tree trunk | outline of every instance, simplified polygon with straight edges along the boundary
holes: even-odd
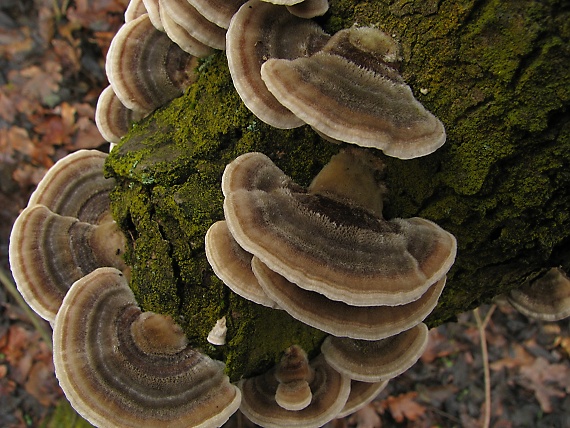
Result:
[[[427,0],[369,1],[331,0],[331,11],[319,21],[330,34],[353,24],[376,26],[392,35],[401,43],[404,59],[401,71],[417,98],[445,124],[448,142],[434,154],[413,160],[385,159],[389,198],[384,207],[386,218],[422,216],[434,221],[457,237],[459,253],[436,311],[427,319],[430,327],[442,323],[559,265],[570,272],[570,113],[570,1],[497,0]],[[136,125],[110,157],[106,169],[120,183],[112,197],[115,217],[132,238],[133,246],[128,258],[133,267],[133,288],[142,308],[177,316],[193,342],[212,355],[225,360],[234,378],[266,368],[291,341],[301,342],[317,353],[322,334],[285,319],[286,315],[251,305],[229,292],[213,274],[204,258],[203,237],[210,224],[223,218],[220,178],[225,164],[246,151],[263,151],[300,184],[306,185],[337,148],[319,138],[308,126],[285,132],[263,124],[245,108],[234,89],[222,51],[201,62],[199,81],[183,96]],[[238,351],[216,350],[204,340],[210,328],[224,315],[228,317],[230,348]],[[278,322],[283,333],[272,339],[263,338],[275,329]]]

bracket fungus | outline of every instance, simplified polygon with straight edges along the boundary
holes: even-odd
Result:
[[[220,27],[228,29],[230,21],[232,17],[247,0],[189,0],[187,1],[207,19]]]
[[[225,221],[218,221],[211,226],[208,230],[205,237],[205,250],[208,261],[214,272],[232,291],[248,300],[264,306],[275,308],[277,304],[268,297],[253,273],[251,265],[252,255],[239,246],[229,231]]]
[[[291,14],[306,19],[312,18],[323,15],[327,12],[329,8],[329,4],[328,0],[305,0],[301,2],[286,7]]]
[[[323,425],[338,415],[347,401],[350,391],[350,380],[348,376],[340,374],[329,365],[321,355],[312,360],[309,365],[313,373],[312,378],[308,383],[312,397],[310,403],[305,407],[299,410],[289,410],[279,405],[276,399],[276,394],[280,384],[275,375],[280,366],[261,375],[239,381],[238,386],[242,392],[242,402],[239,408],[245,416],[253,422],[267,428],[298,427],[317,427]]]
[[[507,297],[508,301],[520,312],[529,317],[547,321],[557,321],[565,318],[570,317],[570,279],[561,268],[551,268],[548,272],[541,277],[529,283],[524,284],[521,288],[512,290]]]
[[[346,403],[342,410],[335,418],[342,418],[356,412],[376,398],[381,391],[387,386],[388,380],[372,383],[351,380],[350,393]]]
[[[300,126],[305,123],[281,104],[267,89],[261,78],[260,72],[262,64],[270,58],[280,58],[291,59],[309,55],[321,48],[329,37],[316,23],[293,16],[283,7],[258,0],[250,0],[241,7],[231,20],[226,37],[226,52],[233,83],[243,102],[258,118],[272,126],[286,129]]]
[[[122,136],[127,133],[132,123],[143,118],[143,114],[135,112],[126,108],[115,94],[112,87],[109,86],[103,90],[98,98],[95,115],[95,121],[98,129],[104,139],[109,142],[115,144],[119,142]]]
[[[38,185],[29,202],[14,224],[11,234],[9,252],[11,269],[20,292],[27,302],[40,316],[52,322],[61,304],[62,299],[72,283],[98,267],[111,266],[128,271],[122,257],[125,247],[125,238],[110,215],[109,193],[114,185],[114,179],[104,179],[102,169],[106,155],[94,150],[81,150],[58,161],[48,172]]]
[[[363,190],[345,183],[354,178],[357,185],[363,182],[361,177],[372,177],[368,182],[375,183],[374,172],[354,151],[343,151],[330,161],[344,165],[337,170],[348,173],[334,181],[344,183],[338,187],[326,177],[321,180],[318,175],[311,186],[320,190],[316,193],[295,184],[266,156],[260,153],[249,153],[239,157],[227,166],[222,178],[222,190],[224,194],[224,213],[230,232],[242,248],[260,259],[267,267],[303,289],[321,294],[327,298],[353,306],[404,305],[418,299],[434,284],[444,277],[455,260],[456,242],[452,235],[430,221],[419,218],[385,220],[380,212],[372,212],[355,206],[352,201],[356,194],[371,195],[369,200],[380,200],[384,188],[371,186]],[[342,194],[343,189],[359,189],[346,195]]]
[[[146,115],[165,103],[182,94],[183,90],[196,80],[195,69],[197,65],[197,59],[182,50],[163,33],[154,28],[147,13],[123,25],[112,40],[107,56],[106,67],[107,77],[115,93],[125,107],[129,109]]]
[[[415,98],[409,86],[404,83],[397,70],[398,66],[397,44],[390,36],[376,29],[353,27],[336,33],[322,50],[310,56],[291,60],[283,59],[270,59],[262,65],[261,76],[269,91],[288,109],[316,130],[333,139],[367,147],[380,149],[387,155],[403,159],[408,159],[430,154],[445,143],[444,125]]]
[[[61,386],[74,408],[96,426],[139,427],[206,427],[221,426],[238,408],[240,401],[240,391],[232,384],[224,373],[224,365],[189,347],[182,331],[169,317],[151,313],[143,313],[137,305],[134,296],[121,272],[112,268],[99,268],[72,285],[54,322],[54,362],[57,376]]]
[[[428,328],[423,322],[410,329],[393,336],[377,341],[356,340],[344,337],[338,337],[330,336],[326,338],[321,347],[321,351],[328,363],[340,372],[347,374],[351,379],[369,383],[378,382],[393,378],[407,370],[415,364],[427,346],[428,334]]]

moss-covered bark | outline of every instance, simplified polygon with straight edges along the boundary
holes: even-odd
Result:
[[[354,23],[376,26],[399,39],[405,56],[401,72],[420,101],[445,123],[448,139],[444,147],[428,157],[406,161],[386,158],[389,199],[385,206],[386,217],[427,217],[456,235],[459,244],[458,257],[439,305],[428,321],[431,327],[537,276],[550,267],[560,265],[570,272],[570,113],[570,5],[568,1],[498,0],[418,0],[376,1],[332,0],[331,12],[319,21],[331,33]],[[287,314],[252,305],[227,290],[208,267],[203,250],[203,235],[214,221],[223,218],[220,179],[225,164],[247,151],[263,151],[299,183],[305,185],[338,148],[320,139],[307,127],[285,132],[265,125],[247,111],[233,88],[223,53],[218,53],[201,62],[199,81],[183,96],[138,124],[109,158],[107,171],[120,183],[113,195],[114,216],[132,238],[133,246],[128,258],[133,267],[132,286],[143,309],[171,314],[181,322],[193,342],[211,355],[226,360],[233,379],[271,365],[285,347],[296,342],[316,352],[324,335],[291,319]],[[217,350],[204,340],[209,330],[223,314],[228,318],[229,344]]]

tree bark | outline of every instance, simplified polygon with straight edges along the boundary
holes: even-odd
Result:
[[[458,238],[458,255],[437,309],[427,320],[432,327],[541,275],[550,267],[559,266],[570,272],[570,73],[570,1],[497,0],[426,0],[368,1],[332,0],[330,12],[319,21],[330,34],[353,24],[376,26],[394,36],[401,44],[404,58],[401,73],[418,99],[446,125],[447,143],[431,156],[405,161],[382,156],[386,163],[386,183],[390,192],[384,209],[386,218],[419,216],[433,220]],[[143,308],[179,317],[191,340],[213,356],[226,360],[234,376],[256,372],[275,359],[293,338],[317,349],[323,335],[308,331],[246,303],[227,291],[209,269],[203,253],[203,235],[213,222],[223,218],[220,179],[225,164],[246,151],[263,151],[298,182],[305,186],[338,148],[320,139],[308,126],[286,132],[266,126],[246,109],[233,88],[223,52],[202,61],[198,82],[183,96],[136,125],[109,158],[106,170],[119,181],[113,197],[114,216],[133,239],[129,260],[133,267],[133,288]],[[204,339],[215,320],[226,314],[234,347],[243,346],[240,356],[209,346]],[[283,325],[283,334],[276,339],[256,342],[247,336],[266,334],[268,326],[254,322],[257,318]],[[247,356],[257,365],[243,363]]]

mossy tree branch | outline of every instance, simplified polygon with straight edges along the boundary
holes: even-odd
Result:
[[[401,72],[419,100],[444,122],[449,139],[442,149],[424,158],[406,161],[387,159],[387,183],[390,193],[385,208],[385,217],[425,216],[456,235],[460,250],[439,305],[428,321],[432,327],[544,273],[551,266],[561,266],[570,272],[570,114],[570,5],[567,1],[503,0],[427,0],[369,1],[331,0],[332,8],[320,22],[331,33],[353,24],[378,26],[398,39],[405,54]],[[203,250],[203,237],[210,224],[223,217],[220,178],[225,164],[246,151],[263,151],[298,182],[306,185],[337,148],[321,140],[307,127],[289,131],[274,130],[260,122],[244,107],[232,86],[223,52],[203,61],[198,82],[185,95],[138,124],[108,160],[108,173],[118,178],[119,185],[113,196],[114,216],[134,240],[129,262],[133,265],[133,288],[143,308],[178,316],[193,341],[211,355],[225,359],[236,377],[267,365],[292,339],[317,348],[323,335],[288,322],[283,314],[268,315],[269,310],[253,307],[227,291],[206,265]],[[248,345],[238,353],[215,349],[203,340],[217,318],[227,314],[234,347]],[[254,321],[266,318],[281,325],[281,334],[268,341],[250,338],[270,333]],[[244,362],[246,353],[255,362],[251,367]]]

